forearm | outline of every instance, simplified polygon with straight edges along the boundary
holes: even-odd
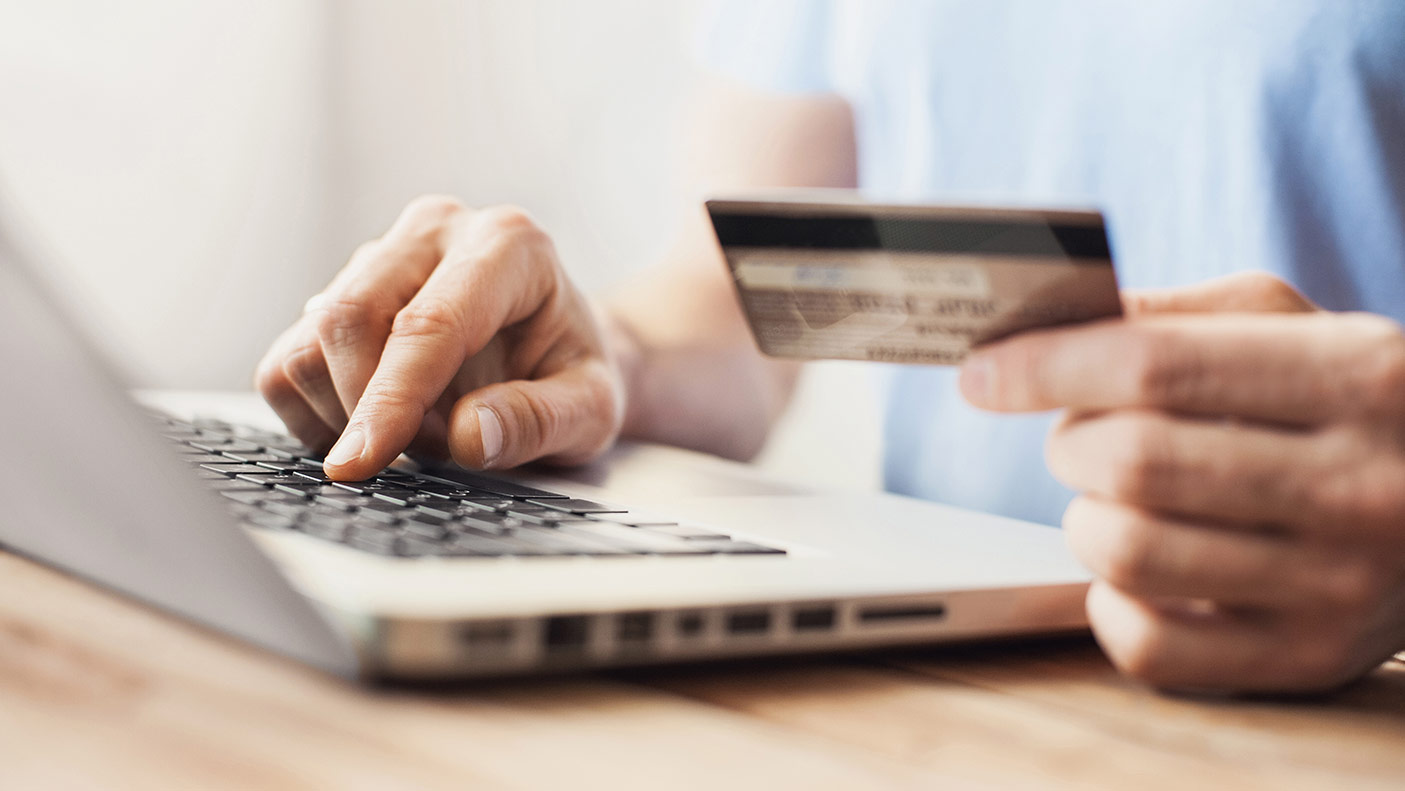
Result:
[[[788,401],[799,369],[795,363],[763,358],[752,340],[700,201],[704,196],[729,191],[781,187],[852,187],[858,184],[852,113],[840,96],[777,96],[714,81],[701,90],[686,128],[690,130],[680,181],[680,232],[671,258],[609,301],[604,324],[627,385],[623,435],[708,451],[735,458],[749,458],[759,451],[772,424]]]

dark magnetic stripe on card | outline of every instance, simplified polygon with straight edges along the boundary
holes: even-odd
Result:
[[[1056,224],[1037,220],[1011,220],[1005,221],[917,218],[883,218],[840,216],[810,216],[804,217],[714,212],[711,217],[721,245],[731,247],[855,250],[1045,257],[1102,261],[1110,259],[1109,245],[1103,225]]]

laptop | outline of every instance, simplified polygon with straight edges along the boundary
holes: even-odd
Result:
[[[132,400],[114,370],[85,341],[9,228],[0,225],[0,501],[0,546],[107,588],[333,674],[362,680],[472,678],[782,654],[811,653],[1082,630],[1088,574],[1073,560],[1057,529],[887,494],[828,492],[765,479],[748,467],[681,450],[625,443],[591,465],[576,470],[489,476],[451,467],[398,466],[360,485],[327,482],[309,451],[282,433],[220,416],[157,412]]]

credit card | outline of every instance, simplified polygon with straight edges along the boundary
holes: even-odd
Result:
[[[926,364],[960,364],[974,346],[1025,330],[1120,315],[1121,306],[1104,222],[1100,212],[949,206],[876,205],[855,201],[747,200],[714,199],[705,202],[752,331],[761,350],[771,356],[804,359],[841,359]]]

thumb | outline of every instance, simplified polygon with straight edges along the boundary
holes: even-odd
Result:
[[[517,380],[485,386],[462,397],[453,407],[448,426],[449,449],[454,462],[471,469],[503,469],[540,459],[559,464],[585,463],[611,445],[619,433],[623,415],[622,387],[603,361],[597,360],[574,366],[540,380]]]
[[[1291,285],[1268,272],[1250,271],[1227,275],[1184,287],[1149,289],[1129,289],[1122,292],[1123,308],[1127,315],[1133,317],[1142,315],[1165,313],[1239,312],[1313,312],[1321,309]]]

